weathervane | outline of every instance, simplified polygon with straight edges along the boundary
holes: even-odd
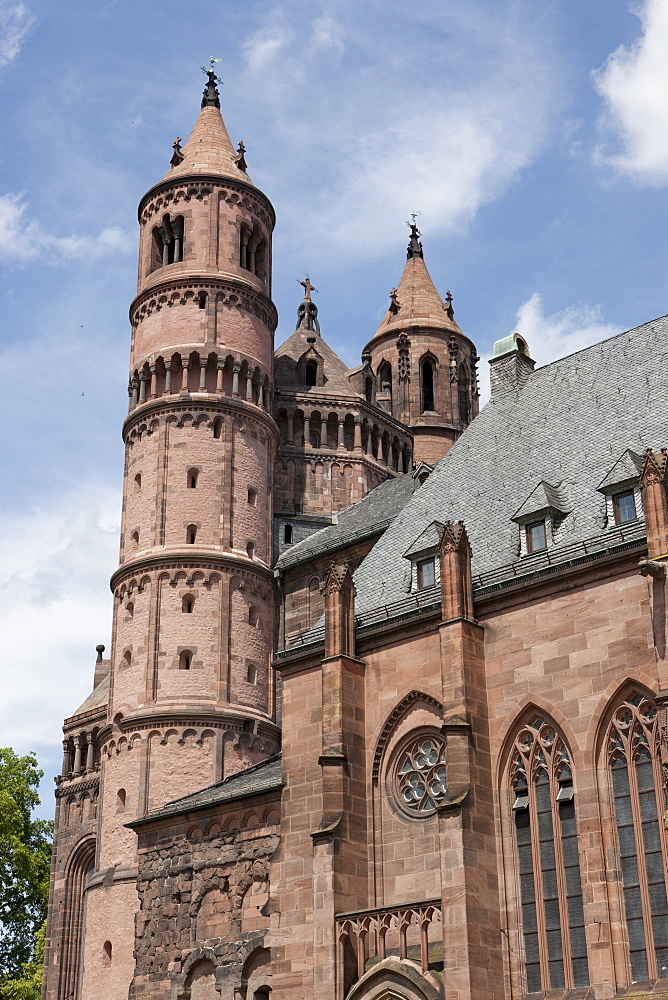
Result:
[[[214,57],[210,57],[209,61],[210,65],[208,69],[204,66],[201,67],[202,71],[207,75],[212,74],[214,79],[218,82],[223,83],[215,74],[215,65],[223,60]]]
[[[219,96],[216,84],[222,82],[215,72],[215,65],[222,61],[213,57],[209,57],[210,69],[204,66],[200,67],[207,77],[208,81],[204,89],[201,107],[213,106],[220,109],[220,103]]]
[[[407,221],[406,223],[409,228],[416,227],[416,218],[422,215],[420,211],[414,211],[411,213],[412,223]]]

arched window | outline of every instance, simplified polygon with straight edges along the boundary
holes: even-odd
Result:
[[[79,942],[82,928],[84,889],[87,876],[94,866],[95,856],[95,839],[89,838],[77,847],[67,863],[67,868],[64,899],[68,900],[62,923],[58,997],[74,997],[80,972],[81,956],[80,948],[72,947],[73,942]]]
[[[628,933],[632,982],[668,978],[668,905],[666,891],[666,867],[668,856],[661,820],[666,808],[662,791],[662,777],[659,761],[656,707],[646,696],[633,690],[615,712],[608,732],[606,750],[611,774],[617,838],[620,855],[626,925]]]
[[[134,478],[134,485],[135,491],[140,491],[141,489],[141,482],[142,478],[140,473],[137,473]]]
[[[129,619],[132,619],[134,615],[134,603],[131,601],[129,601],[126,606],[126,612],[128,615]]]
[[[216,418],[213,423],[213,433],[214,439],[220,439],[222,430],[222,418]]]
[[[135,530],[134,532],[133,530],[131,537],[132,543],[134,548],[138,548],[139,542],[139,531]]]
[[[320,447],[320,437],[318,433],[314,431],[310,431],[310,443],[311,447],[316,449]]]
[[[305,368],[305,382],[307,386],[317,386],[318,366],[316,361],[307,361]]]
[[[188,670],[191,668],[192,660],[192,652],[189,650],[184,650],[180,653],[179,660],[179,669],[184,670]]]
[[[207,295],[206,291],[200,291],[198,294],[198,304],[200,309],[205,309],[207,301]]]
[[[422,412],[433,412],[435,408],[434,383],[434,366],[433,362],[430,358],[426,358],[422,361],[421,368],[422,396]]]
[[[392,369],[390,363],[385,361],[380,364],[377,375],[381,393],[389,394],[391,399],[393,386],[392,383]]]
[[[187,526],[186,532],[187,544],[195,544],[197,535],[197,526],[193,524]]]
[[[123,787],[117,791],[116,804],[116,812],[119,813],[124,812],[126,807],[126,791]]]
[[[247,555],[252,559],[254,558],[255,546],[253,542],[249,541],[246,546]]]
[[[572,770],[569,751],[563,739],[546,719],[536,714],[522,729],[515,740],[511,765],[511,776],[514,799],[513,807],[527,986],[528,993],[578,988],[589,985]]]
[[[199,470],[196,468],[190,468],[187,473],[187,486],[191,489],[196,489],[199,475]]]
[[[293,526],[287,523],[284,527],[284,544],[292,544],[293,540]]]
[[[101,963],[103,967],[110,967],[112,963],[112,945],[110,941],[105,941],[102,950],[101,959]]]
[[[193,595],[189,594],[183,597],[182,604],[182,612],[192,614],[194,609],[195,599]]]
[[[469,374],[466,364],[461,364],[459,370],[458,394],[459,406],[459,415],[460,423],[467,427],[471,419],[470,404],[470,383]]]

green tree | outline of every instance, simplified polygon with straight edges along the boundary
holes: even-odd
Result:
[[[41,980],[41,966],[43,959],[43,933],[40,942],[39,933],[45,920],[48,899],[52,822],[33,818],[33,812],[40,802],[37,789],[43,773],[38,767],[34,753],[21,757],[9,749],[0,749],[0,999],[5,1000],[32,1000],[32,996],[39,997],[39,988],[35,991],[35,979]]]

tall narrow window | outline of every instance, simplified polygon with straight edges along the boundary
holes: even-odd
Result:
[[[184,670],[190,670],[192,662],[192,654],[190,650],[184,650],[180,653],[179,662],[179,669]]]
[[[458,398],[460,423],[467,427],[470,422],[471,417],[470,408],[470,383],[468,370],[465,364],[459,366]]]
[[[516,739],[512,766],[513,804],[527,988],[528,994],[581,987],[589,984],[572,772],[569,752],[563,740],[545,719],[536,716],[521,731]]]
[[[197,525],[192,524],[187,527],[186,532],[187,544],[195,544],[196,540],[197,532]]]
[[[291,524],[286,524],[284,528],[284,544],[292,544],[293,540],[293,528]]]
[[[134,478],[134,485],[135,491],[140,491],[141,489],[141,474],[137,473]]]
[[[317,362],[313,361],[307,361],[305,368],[305,381],[307,386],[316,386],[317,382],[318,369]]]
[[[195,489],[197,485],[199,474],[199,470],[195,468],[188,469],[187,478],[187,482],[188,488]]]
[[[625,913],[629,941],[631,977],[636,982],[668,977],[668,905],[666,891],[666,844],[660,821],[666,808],[657,748],[656,706],[637,690],[630,695],[614,714],[608,737],[607,750],[611,771],[618,843],[620,853]]]
[[[371,377],[367,377],[365,380],[365,397],[367,402],[370,403],[372,402],[373,390],[373,383]]]
[[[391,401],[393,388],[392,379],[392,368],[389,362],[382,362],[379,366],[377,374],[378,384],[380,386],[381,394],[389,394]]]
[[[527,553],[530,554],[545,549],[547,545],[546,525],[544,519],[527,525],[525,529],[526,537],[526,545]]]
[[[112,963],[112,945],[110,941],[105,941],[102,950],[101,959],[101,963],[103,967],[110,967]]]
[[[182,612],[190,614],[193,613],[194,609],[195,600],[194,596],[189,594],[184,596],[182,602]]]
[[[213,433],[214,439],[220,439],[222,430],[222,420],[219,418],[215,418],[213,425]]]
[[[131,536],[132,544],[135,549],[138,548],[139,542],[139,533],[136,529],[132,534]]]
[[[432,556],[431,558],[419,561],[417,564],[417,585],[418,589],[422,589],[435,585],[435,560]]]
[[[126,790],[122,788],[117,791],[116,808],[116,813],[124,812],[126,807]]]
[[[429,412],[434,411],[435,407],[434,384],[434,366],[432,361],[427,357],[422,363],[421,367],[422,381],[422,412]]]

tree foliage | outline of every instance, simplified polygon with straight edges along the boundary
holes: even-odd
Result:
[[[41,981],[41,959],[38,953],[41,947],[43,956],[43,935],[40,943],[38,932],[45,920],[48,899],[52,822],[33,818],[33,812],[39,804],[37,789],[43,773],[38,767],[35,755],[18,756],[10,749],[0,749],[0,999],[5,1000],[29,1000],[40,995],[34,991],[36,977]]]

